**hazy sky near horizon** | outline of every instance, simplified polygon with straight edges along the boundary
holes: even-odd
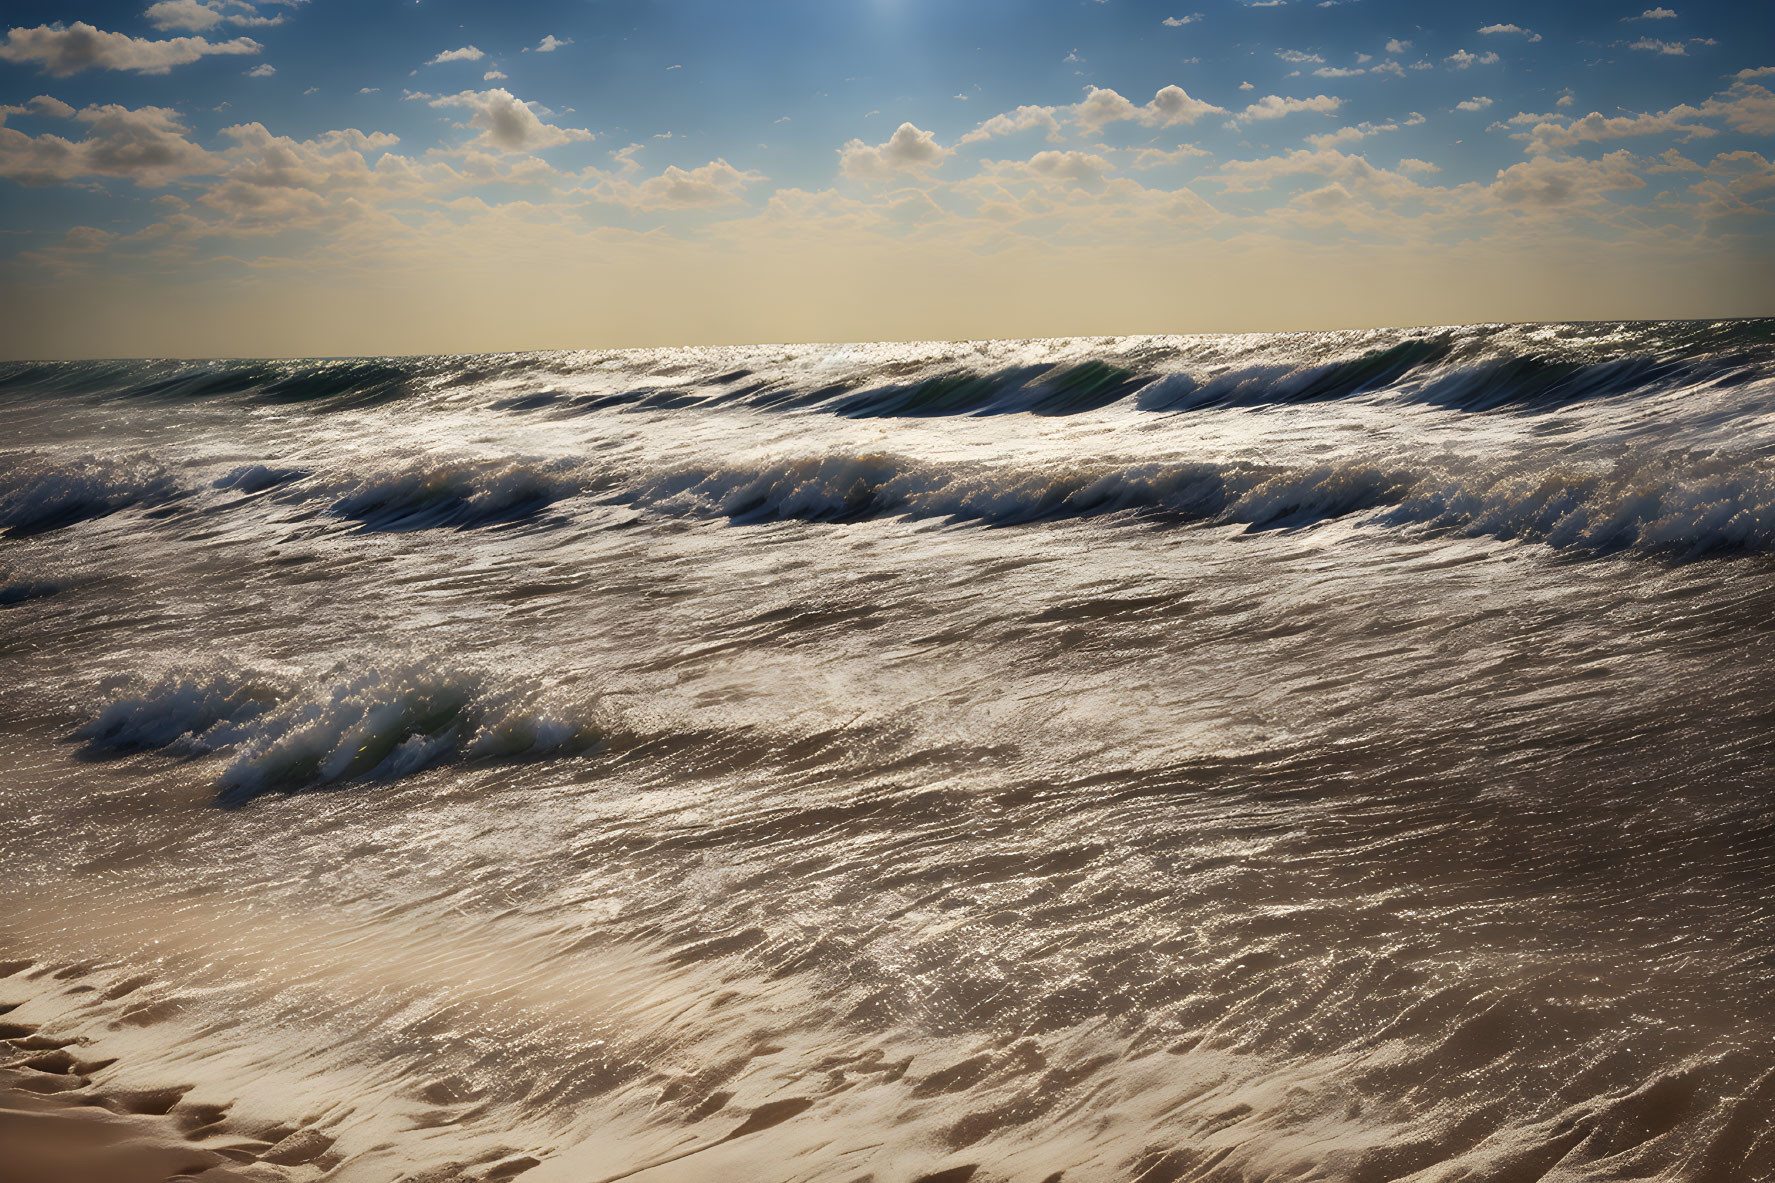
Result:
[[[1237,0],[843,0],[482,3],[416,0],[13,0],[0,50],[0,336],[3,356],[343,354],[736,341],[1179,332],[1513,319],[1775,314],[1775,21],[1762,3],[1683,4]]]

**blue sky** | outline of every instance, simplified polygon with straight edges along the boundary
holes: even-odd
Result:
[[[1095,0],[947,3],[932,0],[479,4],[432,0],[174,0],[74,4],[14,0],[0,47],[0,293],[35,310],[0,341],[5,352],[323,351],[377,347],[433,349],[737,339],[1265,328],[1440,318],[1771,313],[1771,213],[1775,213],[1775,21],[1761,4],[1449,4]],[[1174,283],[1180,271],[1214,282],[1214,298]]]

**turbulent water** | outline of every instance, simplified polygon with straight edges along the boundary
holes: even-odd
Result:
[[[129,1110],[266,1179],[1026,1181],[1770,1180],[1775,1161],[1775,321],[1511,326],[1284,335],[730,348],[303,362],[124,362],[0,365],[0,1000],[21,1086]]]

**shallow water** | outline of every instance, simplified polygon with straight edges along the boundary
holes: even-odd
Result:
[[[196,1144],[232,1137],[244,1157],[299,1134],[314,1153],[276,1168],[295,1178],[1023,1180],[1755,1180],[1775,1177],[1771,740],[1775,709],[1775,321],[1505,327],[1199,338],[767,347],[288,363],[117,362],[0,367],[0,643],[9,692],[0,703],[0,999],[18,1020],[116,1060],[73,1078],[95,1096],[176,1086],[178,1113],[220,1107]]]

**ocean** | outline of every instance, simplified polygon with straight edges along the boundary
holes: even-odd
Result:
[[[1757,1181],[1775,1171],[1775,321],[1476,326],[1233,336],[719,347],[304,361],[123,361],[0,365],[0,1025],[14,1122],[88,1117],[131,1153],[215,1180],[790,1181]]]

